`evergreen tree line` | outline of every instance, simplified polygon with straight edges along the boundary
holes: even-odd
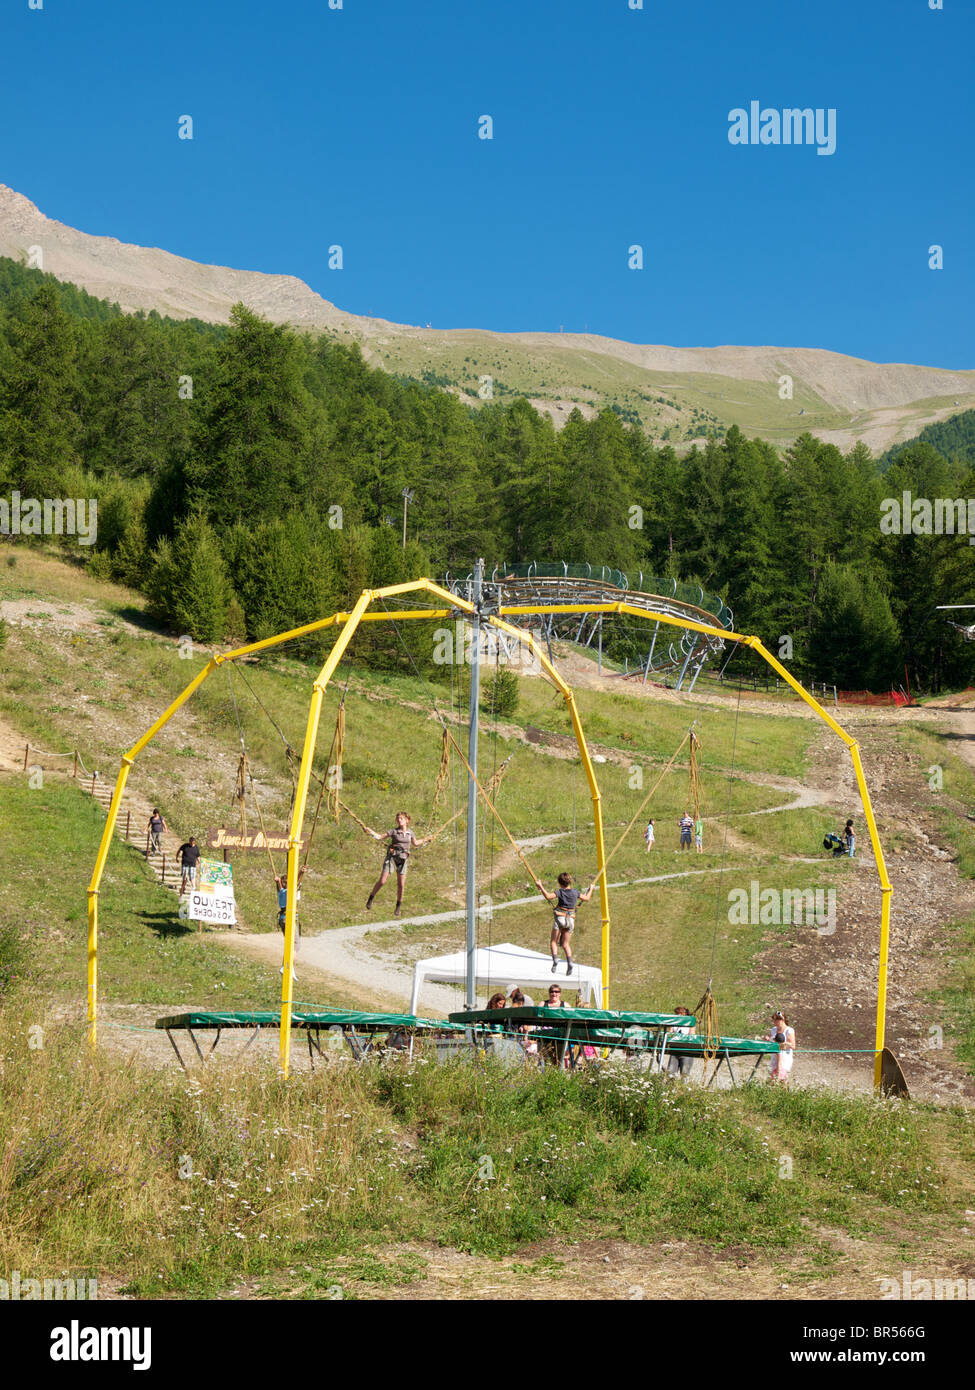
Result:
[[[894,446],[883,455],[879,461],[882,472],[905,449],[920,443],[928,443],[943,457],[975,464],[975,410],[970,409],[962,411],[922,429],[916,439]]]
[[[469,570],[477,554],[492,563],[566,560],[691,581],[727,600],[738,632],[757,633],[774,652],[787,634],[797,674],[848,688],[885,689],[909,668],[911,683],[930,690],[975,678],[975,650],[933,613],[936,604],[975,601],[975,550],[964,537],[881,533],[881,502],[887,497],[975,497],[973,466],[918,441],[900,449],[884,473],[863,444],[846,452],[805,434],[783,453],[736,428],[681,457],[608,408],[588,420],[575,410],[561,431],[520,397],[471,409],[447,391],[371,368],[356,345],[272,325],[238,304],[227,327],[123,313],[49,277],[0,260],[0,496],[99,498],[98,543],[82,556],[95,572],[143,590],[159,620],[200,640],[257,639],[350,605],[363,587]],[[377,623],[356,644],[368,660],[405,660],[403,641]],[[606,632],[609,649],[639,657],[648,638],[632,624]],[[407,623],[402,638],[417,657],[430,645]],[[403,488],[412,490],[406,548],[402,545]]]

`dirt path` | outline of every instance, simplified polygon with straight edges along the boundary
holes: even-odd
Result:
[[[975,771],[975,710],[967,709],[959,709],[953,713],[949,722],[952,729],[957,733],[957,743],[954,751]]]
[[[975,1082],[954,1059],[949,1039],[942,1040],[934,1027],[945,1024],[940,998],[946,963],[960,948],[949,926],[975,911],[975,886],[958,874],[954,852],[943,842],[937,803],[931,796],[920,758],[889,736],[898,716],[877,718],[873,710],[854,727],[882,833],[892,893],[886,1041],[900,1060],[913,1096],[937,1102],[975,1103]],[[832,934],[783,933],[756,959],[772,1004],[784,1008],[796,1024],[799,1044],[830,1051],[797,1056],[795,1082],[821,1079],[832,1086],[861,1088],[870,1075],[870,1061],[859,1050],[873,1048],[879,960],[880,888],[865,833],[850,759],[836,757],[835,740],[823,729],[810,746],[810,780],[827,791],[830,801],[847,804],[861,828],[856,859],[844,865],[836,932]],[[957,752],[975,765],[975,711],[930,712],[926,721],[961,733]]]

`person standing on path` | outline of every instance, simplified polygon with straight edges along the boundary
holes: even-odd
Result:
[[[277,900],[278,908],[277,927],[283,934],[286,930],[286,918],[288,894],[286,876],[280,875],[275,875],[275,884],[277,891]],[[301,896],[300,886],[305,873],[305,866],[300,866],[298,873],[298,889],[296,897],[295,940],[295,955],[297,955],[300,947],[301,935],[299,912]]]
[[[154,808],[147,824],[147,830],[150,841],[150,846],[146,852],[146,859],[152,853],[161,853],[162,845],[162,836],[164,832],[168,831],[168,827],[161,813],[158,808]]]
[[[277,924],[282,934],[286,934],[286,920],[288,893],[286,875],[275,875],[274,881],[277,891],[278,914]],[[295,959],[299,953],[301,941],[301,931],[299,914],[301,895],[300,886],[307,867],[303,865],[298,870],[298,889],[295,902],[295,926],[294,953]],[[293,981],[298,979],[293,962],[291,975]],[[283,964],[279,973],[283,974]]]
[[[843,839],[846,846],[847,853],[850,858],[854,858],[855,848],[855,835],[852,819],[848,819],[845,825],[843,833]]]

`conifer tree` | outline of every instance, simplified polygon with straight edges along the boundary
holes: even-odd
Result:
[[[900,634],[887,599],[870,581],[869,577],[850,565],[836,565],[829,561],[824,567],[820,583],[817,611],[809,636],[809,664],[815,678],[845,689],[886,690],[897,677],[899,669]]]
[[[12,314],[8,329],[10,348],[6,371],[0,386],[0,470],[8,487],[18,489],[23,497],[56,497],[62,495],[62,481],[67,470],[79,462],[80,423],[78,416],[77,334],[52,281],[44,281]]]
[[[202,515],[194,513],[181,524],[172,543],[163,539],[156,548],[150,584],[150,595],[155,613],[181,634],[185,633],[198,641],[211,642],[221,640],[224,636],[230,591],[216,535]]]
[[[232,310],[230,331],[220,347],[202,421],[186,471],[189,505],[200,507],[219,528],[247,518],[251,523],[284,515],[307,500],[311,484],[322,484],[317,465],[327,451],[327,432],[324,409],[306,390],[303,380],[303,354],[297,337],[285,328],[272,325],[239,304]]]

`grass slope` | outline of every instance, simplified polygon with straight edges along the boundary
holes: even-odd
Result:
[[[103,1054],[91,1062],[77,1030],[54,1031],[43,1048],[32,1048],[5,1011],[0,1117],[0,1224],[9,1267],[108,1279],[139,1296],[209,1296],[250,1278],[258,1292],[315,1297],[355,1297],[361,1290],[424,1278],[425,1256],[383,1260],[376,1247],[415,1241],[500,1258],[541,1239],[575,1241],[614,1237],[637,1243],[673,1239],[750,1251],[753,1261],[782,1260],[792,1286],[822,1278],[838,1258],[821,1229],[840,1225],[854,1239],[880,1238],[893,1231],[914,1249],[934,1243],[968,1198],[958,1171],[972,1173],[971,1129],[962,1117],[830,1094],[759,1089],[717,1094],[679,1087],[619,1067],[596,1076],[506,1074],[488,1064],[336,1066],[282,1080],[269,1069],[193,1076],[120,1068]]]
[[[837,821],[845,808],[755,816],[750,813],[790,800],[790,793],[736,778],[730,786],[730,828],[738,838],[719,883],[729,766],[758,777],[771,765],[783,774],[801,774],[811,724],[787,717],[743,714],[738,722],[726,706],[695,708],[702,745],[706,854],[676,854],[676,820],[691,800],[685,759],[670,772],[621,846],[617,842],[690,725],[687,708],[580,689],[577,700],[590,740],[610,759],[598,768],[612,884],[694,869],[682,883],[636,884],[612,894],[614,1002],[621,1007],[694,1005],[715,952],[715,977],[724,985],[722,1027],[747,1032],[768,1001],[747,966],[763,942],[764,928],[729,928],[728,894],[757,875],[781,888],[810,886],[809,867],[780,861],[782,852],[816,851],[824,827]],[[121,755],[200,669],[206,655],[181,660],[176,643],[123,627],[121,613],[135,616],[130,596],[107,585],[87,592],[97,618],[85,631],[58,632],[50,619],[12,632],[0,685],[0,709],[24,734],[54,753],[80,747],[86,764],[113,778]],[[439,824],[463,804],[465,773],[458,760],[442,807],[431,805],[442,736],[430,702],[450,715],[451,688],[428,686],[411,676],[354,670],[349,684],[343,798],[369,824],[385,830],[400,806],[412,811],[420,830]],[[581,880],[595,870],[591,801],[578,757],[556,758],[518,738],[528,724],[564,736],[570,729],[563,701],[546,683],[525,678],[516,717],[482,733],[479,764],[485,773],[512,755],[497,805],[515,837],[559,836],[528,857],[548,883],[565,867]],[[130,791],[162,809],[173,829],[203,839],[207,827],[237,821],[230,804],[240,747],[235,710],[226,677],[218,671],[145,750],[130,775]],[[381,850],[345,816],[339,824],[323,819],[316,834],[302,903],[304,930],[312,933],[363,920],[363,902],[381,861]],[[248,690],[237,683],[238,709],[267,827],[285,829],[292,788],[281,739]],[[411,913],[455,911],[462,902],[463,844],[458,828],[418,855],[407,886]],[[283,656],[247,668],[250,686],[295,747],[304,728],[313,667]],[[493,817],[483,815],[478,874],[496,904],[528,895],[527,876]],[[177,920],[172,896],[140,910],[143,923],[160,936],[157,950],[176,953],[167,997],[200,1000],[205,982],[178,964],[194,936]],[[235,861],[235,881],[243,920],[253,929],[275,929],[275,894],[267,858],[250,854]],[[94,808],[87,807],[58,888],[64,914],[84,912],[85,888],[98,839]],[[551,912],[538,898],[534,905],[502,913],[482,928],[482,940],[508,940],[546,950]],[[463,924],[394,932],[384,944],[404,959],[461,945]],[[600,959],[599,914],[595,904],[580,911],[575,952],[584,961]],[[29,551],[16,576],[25,602],[51,593],[48,561],[36,567]],[[339,695],[338,683],[325,700],[318,771],[324,772]],[[136,851],[117,842],[110,853],[109,876],[138,874]],[[116,900],[107,894],[102,910],[106,968],[110,973]],[[131,971],[129,1002],[156,1001],[140,968]],[[644,814],[658,821],[658,848],[647,856],[641,839]],[[815,875],[816,887],[841,881],[844,867],[824,862]],[[47,825],[68,813],[43,808],[36,795],[32,805]]]
[[[48,773],[39,787],[6,774],[0,864],[0,1230],[9,1269],[93,1276],[139,1295],[211,1296],[247,1282],[257,1296],[383,1297],[432,1280],[442,1246],[485,1261],[507,1289],[525,1296],[559,1280],[568,1241],[684,1242],[685,1255],[727,1248],[795,1289],[849,1291],[834,1228],[872,1253],[854,1288],[869,1297],[868,1267],[889,1273],[930,1260],[944,1274],[975,1171],[969,1115],[815,1091],[698,1092],[615,1066],[595,1075],[499,1073],[493,1066],[330,1065],[283,1080],[262,1062],[185,1076],[106,1049],[90,1058],[79,1025],[85,979],[85,888],[100,830],[101,812],[76,784]],[[754,959],[769,929],[730,925],[724,895],[756,877],[778,886],[843,885],[849,863],[798,864],[782,856],[810,846],[845,807],[748,815],[789,795],[739,779],[731,787],[731,845],[725,877],[633,886],[614,893],[614,968],[617,1005],[693,1003],[714,949],[723,1030],[748,1032],[765,1001]],[[0,677],[0,714],[53,752],[78,746],[106,772],[197,668],[168,641],[122,625],[138,615],[126,593],[86,580],[87,625],[61,632],[50,618],[11,632]],[[108,1024],[122,1004],[251,1007],[276,1001],[280,977],[178,922],[174,898],[154,884],[134,848],[113,845],[103,888],[101,982]],[[408,677],[357,672],[350,685],[345,796],[367,819],[381,825],[401,803],[429,819],[440,737],[427,708],[430,692]],[[519,723],[565,733],[564,714],[548,688],[526,679],[517,717],[483,741],[482,767],[515,750],[498,802],[516,834],[566,832],[536,860],[548,878],[562,865],[590,867],[589,811],[580,767],[515,740]],[[227,689],[211,682],[138,762],[131,780],[183,833],[225,816],[239,743]],[[582,717],[611,760],[599,767],[611,847],[645,792],[630,783],[638,766],[648,787],[688,725],[686,708],[580,690]],[[723,808],[733,743],[739,770],[802,773],[812,724],[799,719],[743,713],[736,733],[729,708],[698,706],[711,822]],[[351,919],[376,867],[376,848],[346,823],[323,830],[307,891],[306,925],[321,931]],[[689,794],[684,770],[654,796],[660,847],[646,856],[637,826],[613,863],[612,880],[719,863],[719,838],[710,822],[706,856],[678,856],[669,837]],[[285,657],[249,672],[254,688],[292,738],[304,726],[310,670]],[[277,735],[247,696],[241,710],[267,810],[282,824],[291,791]],[[452,845],[421,857],[409,886],[413,907],[452,907]],[[61,602],[64,567],[27,551],[16,577],[27,603]],[[266,866],[253,859],[235,865],[244,916],[256,927],[274,920]],[[496,915],[493,937],[543,945],[549,913],[542,906]],[[593,907],[580,911],[579,955],[598,958],[598,919]],[[525,873],[516,864],[495,883],[496,899],[521,892]],[[407,929],[390,935],[404,952],[424,935]],[[971,792],[952,763],[951,799]],[[329,735],[335,695],[322,722]],[[459,944],[460,924],[443,935]]]

